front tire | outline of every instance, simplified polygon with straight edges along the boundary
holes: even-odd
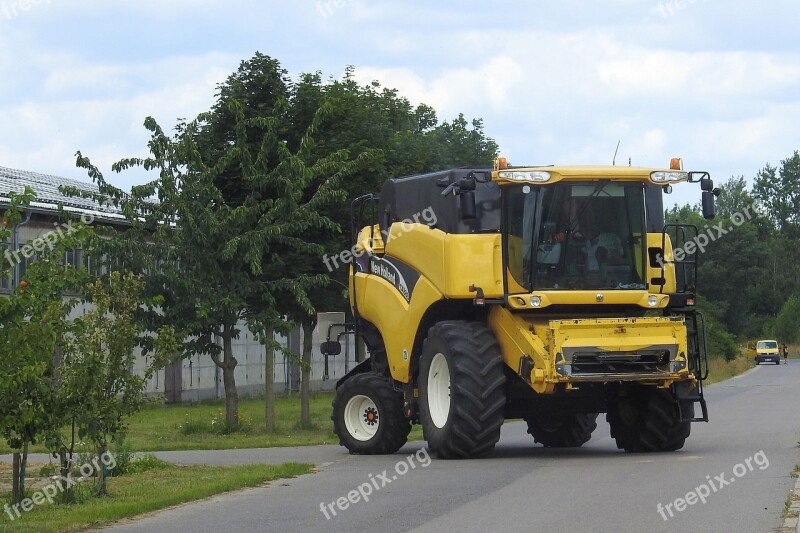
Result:
[[[396,453],[406,442],[411,429],[411,422],[403,415],[403,398],[401,393],[395,391],[389,379],[374,373],[357,374],[346,381],[337,389],[333,402],[333,412],[332,417],[335,433],[339,436],[340,444],[348,449],[351,454],[375,455]]]
[[[681,410],[689,419],[694,417],[694,404],[688,401],[681,405],[680,409],[669,390],[646,387],[636,387],[630,389],[626,395],[616,399],[609,407],[607,418],[611,431],[611,435],[615,440],[618,448],[630,452],[654,452],[675,451],[681,449],[690,433],[690,421],[681,421]]]
[[[579,447],[589,441],[593,432],[597,428],[596,420],[599,413],[589,414],[537,414],[524,418],[528,425],[528,433],[533,436],[535,442],[549,448],[560,448]]]
[[[500,436],[500,428],[504,420],[505,399],[503,361],[498,343],[485,324],[454,321],[438,323],[431,328],[424,342],[420,364],[419,386],[420,390],[420,419],[425,437],[431,451],[441,458],[469,458],[484,455],[492,451]]]

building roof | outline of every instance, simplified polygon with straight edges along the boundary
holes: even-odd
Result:
[[[111,221],[123,221],[125,218],[119,208],[112,205],[104,205],[91,198],[74,197],[63,194],[58,188],[63,187],[73,187],[81,191],[97,194],[99,190],[96,184],[56,176],[21,170],[12,169],[0,166],[0,205],[10,203],[9,192],[23,193],[26,187],[30,187],[37,195],[30,207],[39,211],[58,211],[60,206],[67,212],[90,215],[96,218]]]

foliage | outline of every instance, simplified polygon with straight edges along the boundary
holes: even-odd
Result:
[[[780,169],[769,165],[760,171],[755,180],[752,194],[764,204],[769,219],[776,228],[782,231],[787,230],[796,231],[800,223],[800,152],[796,150],[791,157],[781,161]]]
[[[707,323],[707,345],[708,353],[710,358],[720,358],[727,361],[731,361],[738,357],[741,352],[734,336],[729,333],[725,328],[716,321],[712,320]]]
[[[58,390],[59,375],[55,360],[59,343],[70,327],[69,314],[77,300],[63,297],[65,293],[78,291],[86,277],[81,270],[62,261],[66,251],[79,247],[79,243],[86,240],[91,231],[80,222],[72,222],[74,228],[70,231],[32,244],[37,256],[25,259],[27,266],[24,277],[9,297],[0,298],[0,416],[0,434],[12,448],[23,453],[20,469],[16,474],[21,491],[14,495],[18,502],[24,494],[28,445],[44,442],[51,450],[57,448],[60,441],[59,429],[63,423],[64,408]],[[7,242],[14,228],[22,222],[22,213],[36,196],[29,188],[22,194],[11,193],[11,206],[3,213],[3,222],[0,228],[0,242]],[[0,273],[9,271],[22,258],[17,250],[11,250],[3,255]]]
[[[721,185],[721,194],[718,200],[718,217],[709,224],[700,217],[697,207],[677,206],[667,211],[667,220],[696,224],[701,228],[701,232],[715,236],[700,255],[699,278],[699,299],[713,320],[709,330],[709,343],[714,346],[712,353],[726,354],[729,359],[734,352],[731,335],[740,340],[779,335],[789,340],[796,338],[796,318],[800,311],[792,301],[800,297],[800,198],[800,153],[795,152],[793,156],[781,162],[780,167],[766,166],[756,177],[751,190],[743,177],[733,177]]]
[[[318,208],[338,193],[338,182],[360,162],[350,159],[346,151],[337,151],[308,164],[305,151],[312,145],[313,123],[304,136],[297,151],[292,153],[279,136],[280,122],[266,117],[246,118],[244,105],[232,99],[226,106],[235,119],[233,143],[222,146],[216,160],[207,164],[201,157],[197,139],[202,126],[211,118],[207,114],[190,123],[179,123],[175,137],[170,139],[151,118],[145,122],[151,133],[151,157],[144,159],[125,159],[113,166],[116,171],[134,167],[160,170],[157,180],[136,189],[130,197],[108,185],[88,160],[79,155],[79,161],[100,184],[101,190],[111,193],[122,205],[135,230],[117,238],[151,241],[151,246],[125,245],[122,250],[134,254],[133,263],[152,273],[148,278],[150,295],[163,294],[163,305],[149,314],[153,323],[174,325],[184,341],[184,354],[208,354],[222,370],[228,404],[226,411],[228,427],[238,427],[237,397],[233,375],[236,364],[231,342],[239,336],[238,322],[245,319],[257,329],[277,321],[276,294],[285,294],[309,308],[308,292],[323,281],[317,277],[299,272],[287,265],[279,270],[275,266],[283,250],[305,249],[307,254],[319,252],[304,236],[310,228],[335,228],[333,223]],[[231,172],[240,179],[235,199],[228,201],[220,185]],[[264,130],[255,149],[248,133],[254,126]],[[149,256],[163,259],[158,264],[146,261]],[[159,205],[152,206],[151,195],[158,197]],[[327,108],[322,106],[316,114],[323,117]],[[277,261],[264,261],[265,257],[274,257]]]
[[[155,357],[140,376],[135,371],[135,350],[141,329],[134,316],[142,303],[143,280],[135,275],[112,272],[107,279],[97,280],[87,285],[87,299],[92,305],[83,315],[74,319],[68,332],[63,339],[63,359],[60,373],[62,398],[74,415],[79,439],[87,439],[100,448],[106,448],[110,438],[117,440],[124,438],[125,419],[140,408],[144,400],[145,383],[156,370],[163,367],[170,356],[179,348],[170,329],[164,328],[157,334]],[[145,304],[155,307],[159,302],[151,301]]]
[[[777,339],[782,343],[793,343],[800,340],[800,322],[797,321],[800,316],[800,298],[793,296],[787,299],[772,325],[771,336]]]
[[[414,107],[394,90],[381,88],[377,82],[363,88],[354,81],[352,68],[343,79],[323,83],[320,74],[303,74],[294,83],[276,59],[257,53],[220,85],[214,107],[191,122],[180,121],[171,137],[151,118],[144,123],[151,134],[148,157],[123,159],[113,166],[115,172],[136,168],[157,173],[153,180],[126,193],[110,186],[89,160],[78,153],[78,162],[99,185],[98,199],[109,199],[121,208],[131,227],[103,245],[110,262],[127,266],[135,273],[147,273],[147,296],[163,295],[163,306],[147,318],[151,327],[172,323],[186,346],[183,354],[208,354],[222,370],[227,401],[225,422],[230,429],[238,426],[233,341],[240,333],[238,325],[243,319],[265,344],[271,342],[268,331],[286,332],[293,322],[313,327],[317,309],[343,309],[342,287],[347,273],[343,270],[332,274],[325,269],[321,256],[348,249],[349,203],[357,195],[377,190],[387,177],[470,163],[490,164],[498,146],[483,134],[483,122],[462,117],[440,124],[430,106]]]
[[[100,447],[106,444],[108,438],[123,435],[124,418],[139,408],[143,399],[144,381],[160,362],[154,360],[142,378],[133,372],[133,349],[143,329],[142,324],[131,319],[141,304],[139,281],[115,272],[104,281],[89,283],[89,274],[81,267],[64,261],[65,253],[78,248],[90,252],[97,241],[90,227],[78,221],[69,221],[69,230],[32,244],[37,256],[27,259],[24,277],[8,298],[0,298],[0,411],[0,433],[12,448],[23,451],[41,441],[49,452],[56,453],[65,447],[70,453],[74,448],[75,426],[81,439],[86,435]],[[34,197],[31,190],[22,195],[11,194],[11,208],[4,213],[0,240],[7,240],[9,235],[22,220],[22,214]],[[168,329],[154,342],[158,354],[176,347]],[[73,309],[80,303],[91,303],[93,307],[81,316],[71,317]],[[13,251],[3,256],[2,270],[10,269],[17,259]],[[72,442],[64,442],[63,426],[69,426]],[[24,455],[20,476],[24,484]]]

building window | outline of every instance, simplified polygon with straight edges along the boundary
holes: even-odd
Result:
[[[99,259],[81,251],[80,256],[83,267],[92,277],[99,277],[108,274],[108,269],[105,264],[106,260],[106,256],[104,255]]]
[[[80,250],[70,250],[65,252],[64,257],[64,261],[65,265],[69,266],[76,267],[80,265]]]

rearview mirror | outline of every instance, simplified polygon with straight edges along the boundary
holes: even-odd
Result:
[[[705,219],[710,220],[716,217],[715,195],[714,192],[710,191],[702,191],[702,214]]]
[[[323,342],[320,346],[320,350],[323,355],[330,356],[335,356],[341,354],[342,347],[340,342],[336,341],[329,341]]]

